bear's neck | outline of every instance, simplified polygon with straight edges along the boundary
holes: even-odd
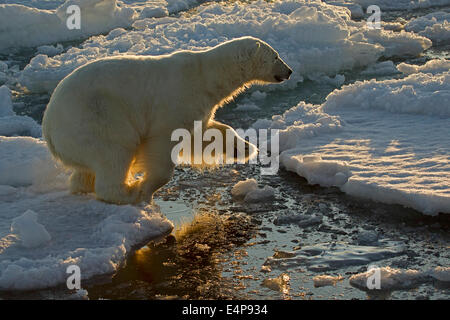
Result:
[[[204,57],[199,58],[207,62],[206,65],[211,66],[211,69],[206,69],[202,68],[202,72],[199,76],[203,79],[204,88],[212,101],[206,108],[213,108],[213,112],[218,108],[232,100],[239,94],[252,85],[253,79],[248,78],[246,70],[231,57],[229,52],[220,52],[222,48],[218,47],[213,50],[203,52]]]

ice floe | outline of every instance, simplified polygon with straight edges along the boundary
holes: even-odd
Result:
[[[309,183],[327,186],[336,186],[346,193],[387,203],[404,205],[425,213],[434,215],[440,212],[450,212],[450,167],[449,162],[450,137],[447,132],[450,125],[450,74],[448,70],[441,73],[415,73],[401,79],[379,81],[373,80],[353,83],[331,93],[323,105],[312,105],[301,102],[281,115],[273,116],[271,122],[259,121],[255,124],[258,128],[267,127],[280,130],[280,162],[286,169],[306,178]],[[440,69],[444,63],[435,61],[417,69],[421,71]],[[417,67],[406,65],[399,66],[401,71],[408,71]]]
[[[68,174],[52,159],[44,142],[30,137],[0,137],[0,290],[43,288],[65,283],[68,276],[66,270],[69,265],[76,265],[80,268],[82,280],[106,274],[111,274],[118,270],[135,247],[144,244],[149,240],[169,233],[174,225],[150,206],[121,206],[104,203],[94,199],[93,195],[70,195],[67,189]]]

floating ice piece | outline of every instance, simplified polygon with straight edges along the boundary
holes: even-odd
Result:
[[[372,286],[368,286],[368,282],[378,273],[380,277],[379,284],[381,288],[377,290],[389,291],[414,288],[421,284],[429,281],[429,277],[424,273],[417,270],[401,270],[388,267],[383,267],[381,268],[373,268],[366,272],[354,275],[349,280],[350,285],[365,291],[375,290],[378,288],[372,288]]]
[[[379,268],[372,268],[365,272],[354,275],[349,279],[349,284],[361,290],[366,291],[375,290],[366,284],[375,277],[379,275],[379,284],[380,288],[375,288],[378,290],[391,291],[405,289],[415,288],[422,284],[432,282],[433,279],[443,282],[450,282],[450,267],[437,267],[428,271],[421,271],[409,269],[404,270],[391,268],[392,267],[383,267]]]
[[[288,274],[284,273],[281,274],[281,275],[275,278],[268,278],[263,280],[262,285],[263,286],[268,288],[272,290],[281,292],[285,294],[289,294],[289,282],[290,278]]]
[[[250,191],[246,194],[244,198],[244,202],[251,203],[261,202],[265,202],[274,199],[275,195],[275,189],[269,186],[265,186],[262,188],[258,188]]]
[[[306,266],[308,270],[315,271],[329,271],[356,265],[367,265],[373,262],[397,256],[404,254],[405,249],[403,244],[385,241],[382,241],[379,246],[357,246],[342,242],[330,243],[325,243],[309,246],[302,247],[300,250],[294,251],[294,255],[289,257],[279,257],[275,255],[272,257],[268,257],[264,264],[270,266],[272,269],[277,268],[284,270],[293,268],[297,268],[301,266]]]
[[[28,210],[20,216],[13,219],[11,226],[11,232],[18,234],[20,240],[23,246],[27,248],[34,248],[39,247],[45,244],[51,240],[51,237],[43,225],[37,222],[37,213],[31,210]]]
[[[337,282],[342,281],[344,278],[341,276],[320,275],[313,278],[314,286],[314,287],[333,286],[335,286]]]
[[[251,178],[246,180],[240,181],[234,185],[231,191],[232,195],[237,197],[244,196],[251,191],[255,190],[258,188],[257,181],[253,178]]]

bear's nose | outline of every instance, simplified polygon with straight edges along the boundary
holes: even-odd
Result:
[[[290,68],[288,72],[289,76],[293,73],[293,72]]]

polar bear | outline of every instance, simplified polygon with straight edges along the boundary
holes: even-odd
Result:
[[[243,37],[228,41],[203,51],[182,51],[160,56],[122,56],[99,59],[78,68],[62,80],[53,92],[43,118],[43,135],[53,156],[74,170],[70,178],[70,192],[75,193],[95,192],[97,199],[116,204],[131,204],[143,201],[152,202],[153,193],[169,181],[175,166],[171,159],[171,151],[175,143],[171,141],[171,134],[175,129],[184,128],[192,132],[195,121],[202,121],[203,127],[219,129],[223,133],[231,127],[214,120],[215,110],[253,84],[279,83],[289,78],[292,71],[271,46],[259,39],[251,37]],[[134,181],[130,181],[130,170],[138,163],[144,178]]]

